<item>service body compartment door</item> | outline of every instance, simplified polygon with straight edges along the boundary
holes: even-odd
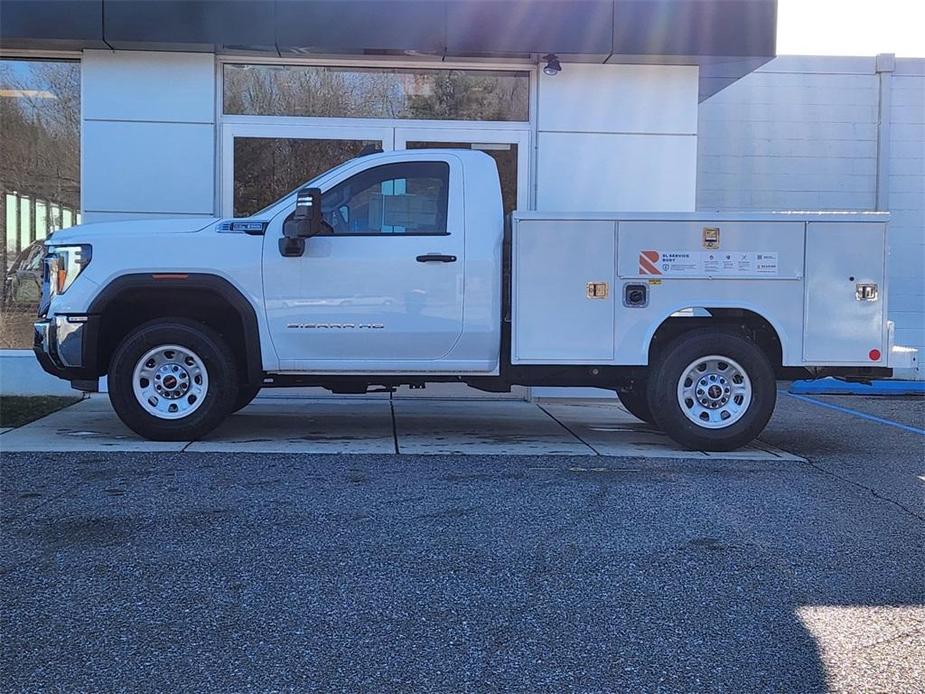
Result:
[[[877,364],[869,357],[872,349],[885,353],[884,336],[884,266],[885,224],[846,222],[840,223],[812,222],[807,225],[806,242],[806,265],[804,331],[804,360],[809,363],[826,364],[850,363]],[[876,285],[876,298],[859,296],[859,289]]]
[[[535,363],[577,364],[609,362],[614,358],[614,302],[618,293],[614,285],[616,226],[615,221],[580,220],[558,221],[532,220],[515,220],[513,231],[513,280],[512,313],[513,363]]]

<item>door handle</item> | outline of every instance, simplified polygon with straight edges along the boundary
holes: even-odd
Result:
[[[449,263],[457,261],[457,257],[453,255],[431,254],[424,255],[420,255],[416,257],[417,262],[425,263],[428,262],[438,262]]]

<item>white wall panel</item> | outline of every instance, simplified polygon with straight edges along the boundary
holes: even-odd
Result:
[[[693,209],[696,195],[696,172],[697,141],[695,136],[546,133],[539,134],[537,186],[537,209],[543,211],[689,211]]]
[[[85,215],[91,212],[146,212],[188,214],[212,213],[214,192],[214,127],[209,124],[147,123],[88,121],[83,124],[83,207]]]
[[[139,220],[176,219],[178,214],[162,213],[122,212],[87,211],[82,215],[82,223],[108,222],[115,221]],[[206,220],[211,219],[214,215],[205,213],[199,214],[184,213],[182,217],[200,217]]]
[[[539,85],[538,127],[540,131],[581,132],[678,133],[695,134],[697,129],[698,68],[693,66],[620,65],[566,64],[560,74],[551,77],[541,73]]]
[[[891,250],[887,263],[890,277],[889,315],[896,323],[896,340],[901,343],[918,346],[925,354],[925,60],[911,60],[897,59],[892,85],[891,140],[889,178],[889,201],[892,214],[888,232]],[[925,379],[925,369],[920,368],[920,375]]]
[[[705,101],[700,107],[698,183],[698,207],[702,209],[727,208],[747,209],[768,208],[872,209],[876,204],[877,134],[879,83],[873,71],[874,59],[821,58],[816,61],[778,58]]]
[[[82,210],[87,221],[213,213],[215,192],[215,60],[211,54],[137,51],[84,51],[82,65]]]
[[[210,54],[136,51],[91,51],[84,51],[82,64],[83,118],[87,120],[128,120],[214,123],[215,77],[214,56]]]
[[[2,349],[0,353],[0,392],[4,395],[19,395],[26,396],[43,395],[80,396],[80,392],[71,388],[69,382],[50,375],[41,368],[31,349]]]

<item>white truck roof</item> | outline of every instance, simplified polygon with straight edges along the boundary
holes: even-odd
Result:
[[[797,221],[836,222],[874,222],[881,223],[889,221],[890,212],[872,211],[757,211],[753,210],[741,211],[722,211],[703,210],[692,212],[577,212],[535,211],[514,211],[513,216],[519,220],[544,220],[555,221],[559,220],[642,221],[738,222]]]

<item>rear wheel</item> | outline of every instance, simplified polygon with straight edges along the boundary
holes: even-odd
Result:
[[[666,347],[649,373],[648,399],[657,425],[674,440],[689,449],[716,451],[729,451],[747,444],[760,434],[770,418],[776,402],[776,381],[773,369],[767,357],[759,347],[743,335],[732,331],[705,328],[682,334]]]
[[[644,422],[652,424],[654,420],[648,401],[646,381],[635,381],[628,390],[623,391],[617,390],[617,396],[621,403],[629,413]]]
[[[125,337],[116,350],[110,363],[109,376],[110,399],[117,414],[126,425],[144,438],[155,440],[190,440],[199,438],[213,429],[230,413],[238,395],[238,375],[233,355],[221,336],[207,326],[182,319],[165,319],[153,321],[141,326]]]

